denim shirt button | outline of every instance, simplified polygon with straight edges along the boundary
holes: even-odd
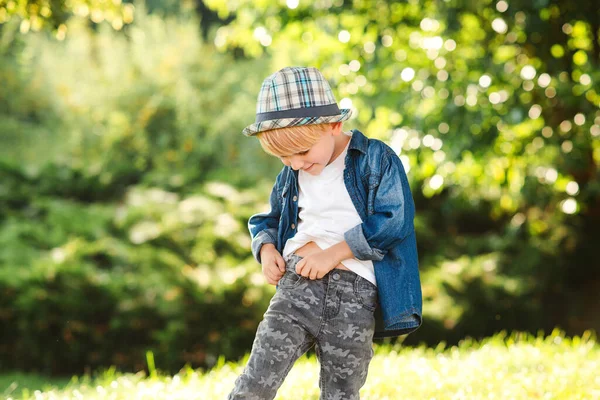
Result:
[[[291,228],[294,229],[295,229],[295,224],[291,224]]]
[[[297,196],[293,196],[293,200],[294,202],[297,201]]]
[[[340,279],[340,275],[338,273],[334,273],[336,274],[333,274],[333,278],[334,280],[338,280]]]

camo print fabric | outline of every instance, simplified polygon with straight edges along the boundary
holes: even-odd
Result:
[[[299,276],[295,271],[295,265],[303,258],[293,254],[286,261],[286,272],[279,282],[277,290],[258,328],[248,363],[243,372],[237,379],[228,399],[247,399],[256,400],[273,399],[295,361],[314,345],[320,365],[320,378],[321,400],[359,400],[359,390],[365,383],[369,364],[373,356],[372,342],[375,324],[374,313],[377,303],[377,288],[370,282],[350,271],[335,269],[319,280],[312,280]]]

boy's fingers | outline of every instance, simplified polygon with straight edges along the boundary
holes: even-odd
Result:
[[[307,265],[306,264],[303,268],[302,273],[301,275],[305,277],[310,279],[311,269],[311,267]]]
[[[277,280],[281,278],[283,275],[283,273],[276,264],[269,270],[273,279]]]
[[[305,264],[305,263],[304,259],[303,259],[299,261],[296,266],[296,273],[300,275],[302,275],[302,271]]]
[[[272,280],[270,276],[265,272],[264,271],[264,276],[266,281],[268,282],[266,283],[272,284]]]
[[[276,264],[281,272],[285,272],[285,261],[282,256],[278,256],[276,259]]]
[[[276,277],[271,268],[266,268],[264,272],[265,275],[269,281],[271,281],[275,280]]]
[[[265,278],[268,283],[271,284],[272,280],[272,278],[266,273],[264,273]]]

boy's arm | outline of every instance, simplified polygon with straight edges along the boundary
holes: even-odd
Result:
[[[360,260],[370,260],[379,261],[383,259],[388,250],[393,247],[414,231],[414,203],[404,168],[399,158],[394,155],[388,155],[384,160],[380,184],[376,190],[373,207],[374,213],[368,216],[364,222],[348,230],[344,235],[345,240],[356,258]]]
[[[251,247],[253,255],[258,262],[261,263],[260,251],[264,244],[270,243],[277,246],[278,229],[281,211],[281,202],[279,198],[280,186],[282,178],[283,169],[277,177],[276,181],[271,192],[270,199],[270,205],[271,209],[269,212],[256,214],[249,218],[248,226],[252,239]]]

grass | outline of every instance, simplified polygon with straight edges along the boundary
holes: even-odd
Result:
[[[404,348],[399,345],[376,345],[376,354],[371,364],[367,381],[361,392],[362,399],[504,399],[600,399],[600,348],[593,333],[587,332],[580,337],[569,338],[556,329],[548,336],[517,333],[510,335],[501,333],[481,341],[464,340],[457,346],[447,348],[443,343],[436,348]],[[153,360],[149,357],[150,377],[143,373],[131,374],[116,373],[113,367],[94,376],[73,377],[70,381],[46,381],[39,376],[21,375],[0,375],[0,393],[6,400],[79,399],[91,400],[102,399],[124,400],[145,399],[224,399],[244,366],[246,359],[238,363],[220,361],[214,369],[203,373],[186,367],[173,376],[163,374],[153,368]],[[296,363],[280,390],[276,399],[318,399],[318,365],[314,356],[305,356]]]

